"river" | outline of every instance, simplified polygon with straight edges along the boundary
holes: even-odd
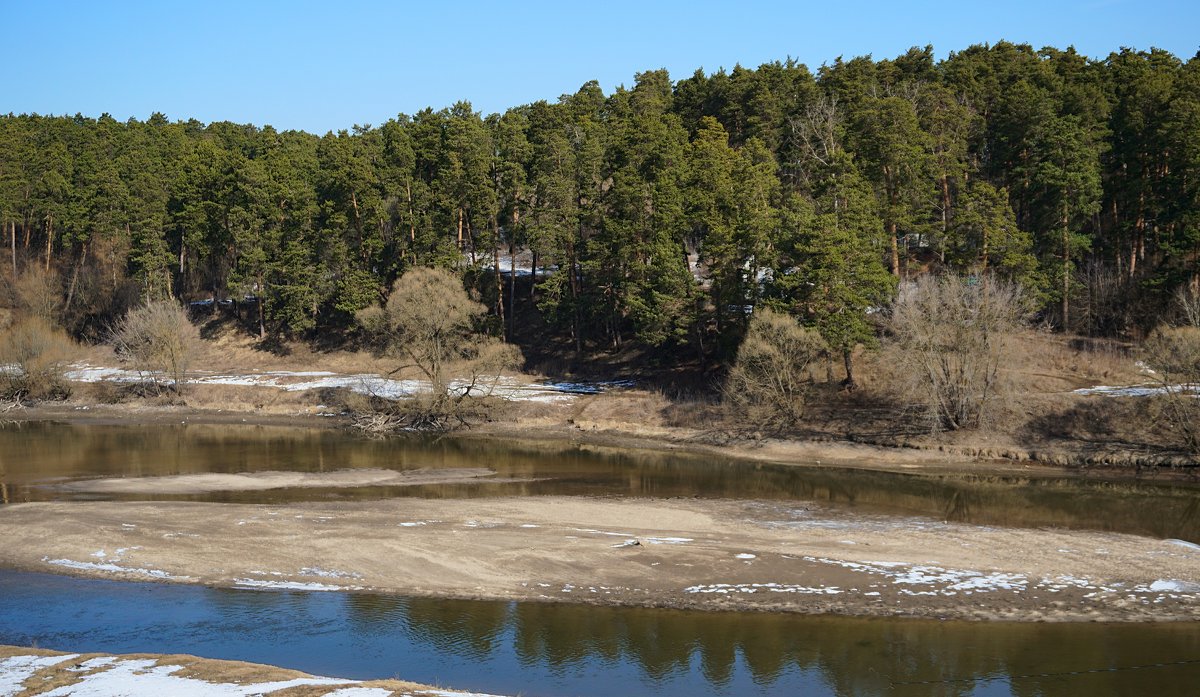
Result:
[[[195,586],[119,582],[4,571],[0,573],[0,642],[73,651],[187,653],[285,666],[319,674],[355,678],[399,677],[461,689],[524,695],[926,695],[1191,694],[1200,675],[1200,624],[1021,624],[809,617],[763,613],[711,613],[567,605],[418,599],[360,593],[308,593],[214,589]],[[407,496],[438,497],[570,495],[683,496],[804,501],[874,515],[924,516],[985,525],[1055,526],[1116,531],[1200,541],[1200,491],[1192,486],[1079,478],[901,474],[849,469],[780,466],[720,459],[559,445],[501,445],[473,439],[368,441],[333,430],[229,426],[99,426],[32,423],[0,429],[0,491],[4,502],[95,498],[56,485],[86,478],[222,472],[491,467],[499,475],[527,480],[482,487],[455,483],[424,486],[219,492],[171,497],[123,494],[123,498],[285,503]]]

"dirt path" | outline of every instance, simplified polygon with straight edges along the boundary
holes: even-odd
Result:
[[[0,507],[0,566],[111,578],[334,591],[366,590],[410,595],[798,612],[1030,620],[1163,620],[1200,618],[1200,546],[1126,535],[1080,531],[1004,529],[945,523],[924,519],[851,515],[804,504],[733,501],[553,497],[460,500],[402,499],[351,503],[278,505],[123,502],[30,503]]]

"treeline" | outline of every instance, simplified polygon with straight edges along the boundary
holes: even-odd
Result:
[[[10,258],[2,265],[13,288],[29,273],[51,278],[63,324],[80,335],[95,334],[139,299],[256,299],[251,319],[263,335],[298,336],[351,329],[355,311],[382,300],[395,279],[414,266],[455,267],[493,310],[497,331],[514,332],[509,259],[520,249],[534,253],[537,309],[547,324],[580,349],[618,347],[630,341],[727,357],[745,330],[749,308],[765,303],[819,329],[830,346],[842,352],[871,337],[870,311],[890,301],[899,280],[943,268],[970,277],[990,273],[1018,281],[1039,300],[1046,320],[1069,330],[1112,335],[1143,332],[1160,319],[1170,294],[1200,274],[1200,56],[1184,62],[1167,52],[1123,50],[1098,61],[1064,50],[1001,43],[969,48],[938,63],[927,46],[891,60],[838,60],[814,73],[791,60],[672,81],[664,70],[640,73],[633,87],[605,95],[594,81],[572,94],[483,117],[466,102],[324,136],[228,123],[170,122],[159,113],[143,121],[20,115],[0,118],[0,225]]]

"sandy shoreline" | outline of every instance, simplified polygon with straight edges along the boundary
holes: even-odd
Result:
[[[807,504],[727,500],[526,497],[460,500],[397,499],[380,501],[262,505],[168,502],[88,502],[16,504],[0,508],[0,537],[21,542],[0,548],[0,566],[95,577],[205,584],[213,586],[386,593],[419,596],[564,602],[722,610],[758,610],[821,614],[930,617],[979,620],[1076,621],[1155,621],[1200,619],[1200,547],[1184,542],[1087,531],[1007,529],[947,523],[918,518],[852,515]]]

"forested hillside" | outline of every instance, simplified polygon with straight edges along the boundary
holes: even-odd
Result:
[[[79,336],[96,335],[141,298],[253,299],[245,319],[265,336],[303,337],[352,329],[356,311],[384,298],[395,279],[416,265],[457,268],[495,314],[495,332],[513,332],[513,251],[533,253],[536,308],[545,324],[581,351],[638,345],[685,349],[693,355],[727,358],[746,328],[749,307],[766,303],[815,327],[836,350],[870,339],[869,310],[889,303],[899,280],[944,268],[972,277],[988,272],[1017,281],[1036,296],[1046,321],[1073,331],[1103,335],[1141,334],[1159,321],[1174,290],[1200,279],[1200,56],[1184,61],[1164,51],[1122,50],[1098,60],[1062,50],[1003,43],[970,48],[938,62],[929,47],[889,60],[839,59],[815,71],[790,61],[671,80],[664,70],[639,73],[633,86],[607,95],[592,81],[571,94],[484,116],[465,102],[323,136],[249,125],[175,121],[156,113],[146,121],[15,115],[0,118],[0,222],[7,253],[0,271],[11,289],[35,277],[59,296],[60,321]]]

